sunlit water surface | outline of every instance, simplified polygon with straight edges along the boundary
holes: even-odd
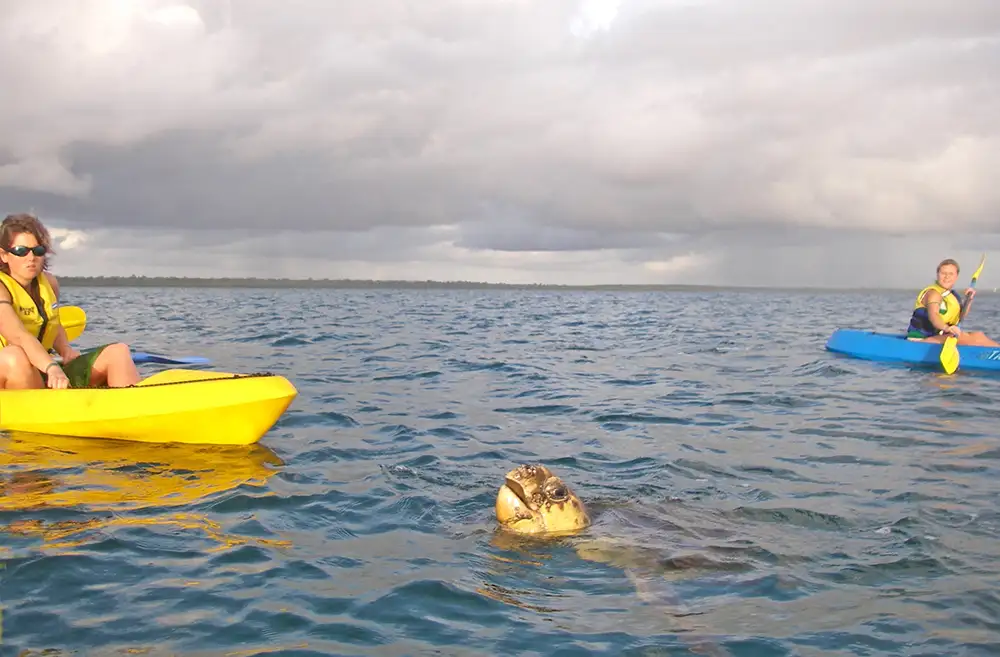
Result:
[[[64,302],[84,305],[91,319],[80,346],[124,339],[143,351],[207,356],[223,372],[281,372],[301,393],[279,423],[252,450],[0,435],[2,654],[287,655],[529,654],[966,655],[1000,654],[1000,474],[996,414],[1000,377],[960,373],[956,376],[841,358],[822,349],[836,326],[901,330],[912,293],[431,291],[66,288]],[[496,531],[492,504],[505,472],[523,462],[544,462],[574,487],[592,509],[594,525],[578,537],[556,541],[518,541]],[[1000,300],[983,295],[972,310],[969,326],[1000,334]]]

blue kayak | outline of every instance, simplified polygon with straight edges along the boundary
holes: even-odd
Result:
[[[881,333],[873,331],[853,329],[836,329],[826,344],[826,350],[861,359],[888,362],[899,362],[919,366],[929,366],[941,369],[940,355],[942,346],[940,343],[931,343],[908,340],[903,333]],[[960,363],[959,370],[1000,371],[1000,347],[959,346]]]

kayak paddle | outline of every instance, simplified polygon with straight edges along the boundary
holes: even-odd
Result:
[[[140,352],[132,351],[132,359],[135,364],[149,363],[183,365],[203,365],[208,364],[212,361],[206,358],[197,356],[183,357],[179,357],[175,358],[163,355],[145,352]],[[82,350],[83,352],[92,351],[92,348]]]
[[[957,338],[951,334],[943,344],[940,356],[940,360],[945,372],[950,375],[956,371],[960,363],[960,356],[957,346]],[[970,287],[974,289],[985,263],[985,252],[980,263],[973,275]],[[967,314],[971,305],[972,299],[969,299],[966,303],[965,308],[963,308],[956,326],[958,326]]]
[[[82,308],[75,306],[60,306],[58,310],[60,322],[63,326],[69,341],[77,339],[83,332],[86,326],[86,313]],[[190,365],[209,364],[210,360],[206,358],[197,356],[175,358],[163,355],[144,352],[133,352],[133,360],[136,364],[143,363],[173,364]]]
[[[175,358],[162,355],[144,352],[133,352],[132,356],[135,363],[183,364],[191,365],[202,364],[210,364],[210,359],[198,356],[180,357]]]
[[[64,328],[69,342],[71,342],[79,337],[84,331],[86,324],[86,313],[82,308],[73,306],[58,307],[58,315],[60,322]]]

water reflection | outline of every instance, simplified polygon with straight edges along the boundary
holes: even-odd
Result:
[[[170,513],[152,517],[97,517],[81,521],[60,521],[49,523],[36,519],[26,519],[13,522],[5,528],[9,534],[24,537],[33,537],[43,541],[45,549],[61,552],[91,544],[91,532],[104,531],[118,528],[137,527],[149,528],[156,527],[177,530],[196,530],[214,542],[214,546],[203,549],[206,555],[245,545],[265,546],[282,548],[291,546],[289,541],[244,536],[224,531],[220,523],[214,522],[202,514],[190,513]]]
[[[65,549],[87,544],[92,531],[131,526],[158,527],[169,526],[183,530],[196,530],[215,542],[210,552],[248,543],[277,545],[285,542],[234,535],[224,531],[219,523],[193,510],[165,512],[169,509],[193,505],[242,486],[263,487],[284,463],[273,451],[262,445],[231,447],[176,445],[88,439],[12,432],[0,438],[0,512],[20,512],[2,528],[11,536],[39,538],[46,548]],[[59,509],[82,512],[86,518],[49,521],[36,517],[38,513]],[[118,515],[123,512],[143,509],[165,510],[151,515]],[[273,494],[264,490],[262,497]]]
[[[263,486],[283,463],[273,451],[260,444],[243,447],[190,446],[76,438],[12,432],[0,440],[0,511],[16,511],[68,507],[96,510],[132,510],[141,508],[185,505],[242,485]]]

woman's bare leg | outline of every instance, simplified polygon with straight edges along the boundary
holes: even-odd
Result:
[[[40,373],[30,362],[25,352],[21,347],[14,345],[8,345],[0,350],[0,388],[9,389],[31,389],[44,388],[45,386]]]
[[[971,331],[969,332],[963,332],[958,341],[960,345],[977,346],[991,347],[995,346],[1000,347],[1000,343],[993,340],[986,336],[983,332],[977,331]]]
[[[141,378],[133,361],[129,345],[122,343],[115,343],[105,347],[95,361],[91,373],[91,386],[125,387],[139,382]]]

